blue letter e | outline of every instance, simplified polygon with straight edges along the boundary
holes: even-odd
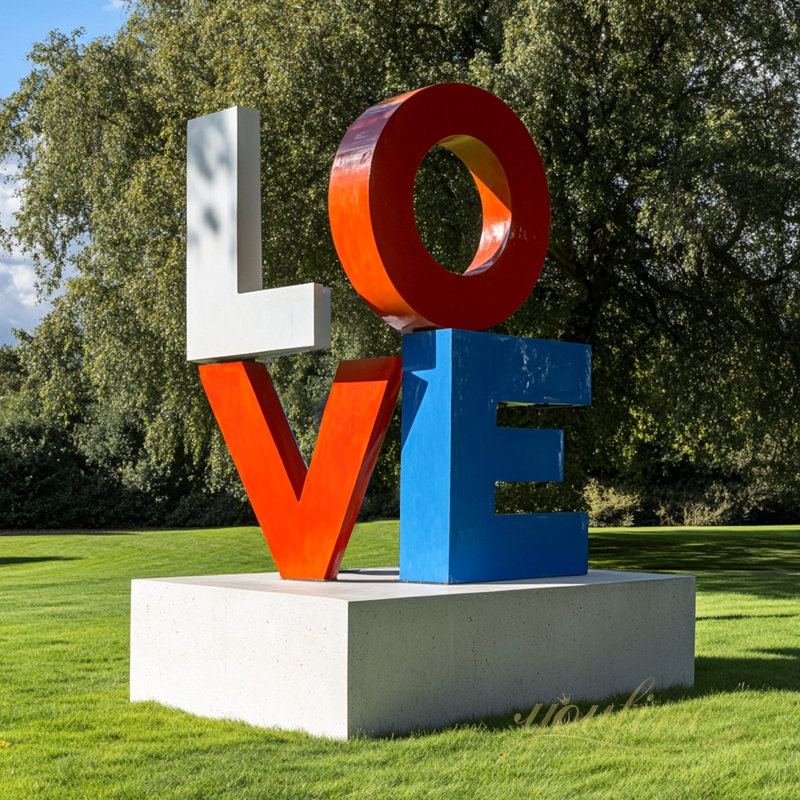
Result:
[[[450,329],[405,334],[403,338],[403,386],[401,480],[400,580],[439,583],[476,582],[586,574],[588,567],[588,525],[585,513],[494,514],[495,482],[563,481],[563,430],[498,428],[496,419],[498,402],[551,406],[590,405],[591,370],[589,346]]]

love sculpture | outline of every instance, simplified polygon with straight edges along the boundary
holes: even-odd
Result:
[[[369,108],[348,130],[336,154],[330,182],[329,213],[335,248],[352,284],[378,317],[402,332],[402,357],[344,361],[338,366],[309,468],[304,463],[265,364],[256,359],[331,347],[330,292],[319,284],[262,289],[258,113],[237,107],[189,122],[187,172],[187,346],[280,572],[134,579],[131,591],[131,699],[160,702],[192,713],[333,737],[384,736],[436,729],[490,714],[525,715],[563,693],[585,701],[633,691],[652,675],[653,687],[692,683],[694,672],[694,577],[587,569],[587,517],[579,513],[496,515],[495,483],[563,480],[563,432],[497,427],[498,405],[577,406],[590,403],[590,350],[588,346],[485,333],[524,303],[538,279],[548,247],[549,202],[544,170],[534,143],[520,120],[495,96],[474,87],[447,83],[411,92]],[[481,197],[483,224],[477,254],[463,276],[447,272],[427,253],[416,228],[413,204],[414,179],[426,152],[437,144],[454,152],[470,169]],[[397,568],[338,570],[402,384],[400,564]]]
[[[549,196],[542,160],[528,131],[511,109],[489,92],[464,84],[441,84],[413,91],[370,107],[349,128],[336,153],[329,188],[329,219],[337,253],[352,284],[378,317],[404,334],[402,357],[340,362],[328,400],[311,464],[306,468],[266,367],[255,359],[330,347],[330,291],[317,284],[263,290],[261,272],[259,113],[236,107],[189,122],[187,170],[187,359],[198,364],[203,385],[282,578],[335,580],[402,384],[400,581],[456,583],[586,574],[588,561],[587,516],[581,513],[500,515],[494,513],[495,482],[563,481],[563,431],[497,427],[497,405],[578,406],[590,404],[591,367],[589,346],[477,332],[502,322],[524,303],[538,280],[547,250],[550,222]],[[413,199],[415,176],[426,153],[437,144],[448,149],[467,165],[477,186],[482,206],[482,232],[476,255],[463,275],[450,274],[427,252],[416,227]]]

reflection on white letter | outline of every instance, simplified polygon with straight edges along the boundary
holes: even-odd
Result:
[[[187,360],[200,363],[253,358],[327,348],[331,346],[330,311],[330,290],[316,283],[264,290],[262,283],[259,114],[255,110],[235,107],[188,121],[187,144]]]

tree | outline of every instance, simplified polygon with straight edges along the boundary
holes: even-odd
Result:
[[[208,491],[241,491],[192,367],[184,358],[184,169],[186,120],[236,103],[261,110],[265,284],[273,286],[316,280],[334,288],[334,350],[275,360],[270,365],[306,457],[336,360],[397,352],[400,338],[369,312],[338,267],[327,226],[326,183],[336,148],[347,127],[365,108],[389,96],[430,83],[453,80],[482,85],[506,99],[533,132],[548,171],[553,208],[551,245],[543,276],[527,304],[498,331],[589,342],[595,353],[595,401],[589,412],[529,412],[522,421],[565,425],[573,501],[591,477],[605,486],[645,487],[681,479],[717,492],[738,485],[736,513],[785,498],[797,483],[797,391],[800,384],[800,325],[797,312],[798,54],[800,11],[782,0],[632,3],[610,0],[412,2],[405,0],[251,4],[242,0],[140,0],[117,38],[89,42],[56,33],[34,49],[35,70],[0,107],[0,157],[17,156],[24,179],[21,214],[5,237],[33,253],[44,288],[65,290],[31,340],[18,348],[48,412],[60,413],[80,450],[97,463],[115,466],[126,486],[170,497],[179,474]],[[429,154],[417,184],[418,225],[428,248],[451,268],[463,267],[475,234],[476,199],[462,168],[444,153]],[[386,508],[396,489],[399,443],[396,429],[388,439],[374,480],[376,506]],[[511,490],[508,504],[527,503]],[[642,501],[654,513],[659,499]]]
[[[608,421],[587,437],[592,444],[614,441],[582,462],[593,473],[650,482],[687,475],[692,481],[742,479],[751,490],[748,503],[757,504],[765,492],[792,492],[797,483],[798,428],[796,411],[800,381],[800,328],[798,324],[798,140],[798,27],[800,8],[785,2],[628,3],[539,2],[522,5],[507,28],[505,56],[496,85],[520,112],[542,148],[553,194],[554,220],[550,251],[556,303],[539,291],[528,316],[520,315],[515,324],[530,331],[536,314],[555,317],[557,336],[594,344],[596,404]]]

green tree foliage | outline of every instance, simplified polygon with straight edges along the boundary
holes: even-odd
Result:
[[[19,159],[23,208],[4,240],[33,254],[43,289],[63,291],[39,329],[17,348],[43,415],[61,421],[81,459],[118,477],[120,485],[176,504],[199,492],[242,494],[192,366],[184,358],[185,129],[188,119],[236,104],[260,109],[262,122],[262,205],[265,286],[317,281],[334,288],[334,346],[332,352],[277,358],[270,363],[302,449],[308,457],[336,360],[398,352],[400,337],[373,316],[353,291],[335,257],[327,222],[327,182],[336,147],[348,126],[365,108],[389,96],[433,82],[461,81],[483,86],[504,98],[528,125],[546,162],[553,206],[551,247],[541,281],[524,307],[497,330],[515,334],[589,342],[595,350],[595,401],[591,411],[513,413],[515,423],[562,425],[568,430],[568,482],[537,502],[573,502],[588,484],[599,504],[681,521],[692,502],[741,515],[754,508],[784,507],[798,486],[798,389],[800,378],[797,232],[800,8],[783,0],[603,2],[599,0],[319,1],[254,3],[241,0],[139,0],[116,38],[82,43],[78,35],[53,34],[32,52],[36,69],[0,107],[0,157]],[[464,268],[475,240],[477,204],[463,168],[435,150],[426,159],[417,182],[417,222],[426,245],[448,268]],[[387,509],[397,487],[399,440],[396,428],[389,435],[373,484],[373,509]],[[504,487],[499,503],[510,510],[532,501],[515,487]]]
[[[15,349],[4,346],[0,348],[0,528],[68,528],[204,524],[253,523],[252,511],[230,495],[198,492],[193,484],[195,471],[182,462],[173,463],[161,483],[143,488],[123,470],[136,461],[134,452],[120,454],[110,442],[99,449],[97,431],[86,437],[92,426],[75,427],[65,424],[61,413],[48,413],[33,388],[38,382],[35,377],[27,374]],[[123,427],[126,420],[102,418],[100,426],[104,433]],[[138,438],[135,431],[116,438],[129,446]],[[93,405],[86,414],[101,416],[106,410]]]
[[[531,316],[520,315],[515,324],[529,331],[544,314],[553,318],[556,336],[594,344],[596,409],[586,420],[594,454],[584,451],[583,466],[598,477],[620,478],[648,487],[663,484],[706,484],[712,496],[709,502],[738,512],[792,497],[800,477],[797,414],[800,367],[798,208],[800,97],[800,6],[784,2],[710,2],[586,3],[530,3],[507,26],[506,57],[496,85],[521,114],[542,148],[551,187],[555,219],[549,254],[555,301],[541,291],[532,300]],[[748,488],[734,504],[726,487],[732,481]],[[668,497],[662,517],[682,513]]]

